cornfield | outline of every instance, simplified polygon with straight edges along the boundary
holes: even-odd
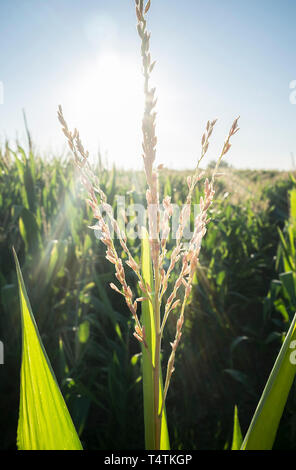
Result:
[[[4,353],[0,384],[2,449],[92,449],[101,450],[176,449],[180,450],[221,449],[295,449],[295,397],[293,349],[295,345],[296,277],[296,181],[292,172],[236,170],[223,163],[239,120],[234,120],[216,165],[204,159],[216,121],[208,121],[196,170],[186,172],[154,167],[156,141],[154,108],[156,101],[148,80],[155,64],[151,61],[146,21],[151,3],[138,0],[136,6],[144,78],[145,105],[143,123],[144,174],[107,167],[99,154],[94,167],[88,166],[87,155],[77,130],[69,131],[61,107],[57,113],[72,152],[62,157],[46,158],[35,150],[34,141],[25,122],[28,140],[25,144],[5,142],[0,151],[0,336]],[[128,207],[157,207],[160,215],[159,198],[162,194],[162,224],[150,217],[147,232],[141,237],[124,236],[112,214],[119,214],[119,196],[123,193]],[[169,222],[173,215],[173,206],[179,210],[176,238],[169,236]],[[116,235],[110,240],[108,226],[98,209],[101,201]],[[185,218],[192,230],[192,237],[183,247],[180,240],[185,230]],[[186,203],[200,208],[197,215],[186,212]],[[125,225],[133,221],[135,213],[124,214]],[[184,289],[184,302],[177,295],[180,286]],[[182,254],[181,271],[174,269]],[[164,235],[159,240],[160,226]]]

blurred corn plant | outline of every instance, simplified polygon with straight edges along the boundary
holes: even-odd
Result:
[[[21,194],[14,154],[5,146],[1,154],[1,165],[10,166],[11,172],[1,171],[0,178],[2,201],[0,207],[2,225],[0,245],[1,255],[0,339],[5,343],[5,367],[0,368],[1,378],[2,448],[14,448],[18,415],[18,382],[20,359],[19,311],[16,292],[17,282],[14,266],[9,251],[13,243],[17,247],[30,299],[43,342],[50,358],[71,416],[85,448],[129,448],[131,441],[136,449],[144,447],[140,414],[129,419],[135,407],[140,410],[142,406],[139,386],[141,357],[136,345],[129,339],[132,326],[123,301],[106,288],[113,274],[100,243],[93,237],[88,237],[85,231],[87,209],[79,201],[79,186],[71,196],[75,210],[70,211],[71,218],[83,218],[82,222],[77,221],[77,237],[85,242],[76,250],[70,230],[73,225],[65,212],[62,225],[67,232],[68,252],[57,278],[53,272],[54,289],[47,298],[48,308],[35,291],[36,281],[31,274],[35,271],[34,255],[30,254],[19,231],[19,219],[13,216],[13,204],[22,205]],[[231,443],[234,402],[238,407],[242,430],[246,430],[276,356],[279,342],[270,339],[281,339],[288,325],[281,320],[281,315],[262,315],[262,307],[268,281],[277,276],[272,259],[280,240],[275,225],[270,223],[270,212],[262,209],[257,203],[244,196],[238,204],[232,204],[231,174],[222,186],[217,180],[219,196],[211,212],[212,226],[204,240],[200,267],[193,285],[193,293],[184,324],[185,341],[181,342],[176,361],[174,384],[167,398],[170,411],[169,431],[172,448],[223,448],[228,435]],[[48,162],[34,153],[37,180],[36,193],[40,198],[39,188],[50,188],[45,221],[51,230],[65,195],[73,182],[73,173],[67,160],[54,159]],[[287,404],[275,443],[278,448],[293,447],[295,407],[291,396]],[[143,203],[144,195],[139,182],[142,176],[116,171],[116,192],[129,190],[129,201]],[[178,203],[187,196],[182,182],[189,174],[174,174],[172,195],[176,181],[181,193],[173,200]],[[173,316],[168,319],[166,341],[174,334],[175,320]],[[141,247],[136,239],[133,243],[133,251],[136,262],[140,263]],[[111,181],[109,170],[102,169],[102,183]],[[45,233],[40,225],[41,245],[46,248]],[[137,285],[132,273],[127,272],[128,283]],[[168,256],[172,254],[173,244],[170,239],[167,244]],[[265,186],[255,197],[266,197]],[[39,271],[46,278],[48,263]],[[222,285],[218,283],[221,271],[225,272]],[[240,182],[244,185],[244,175],[237,171]],[[167,361],[169,351],[163,351],[163,362]],[[214,249],[217,263],[211,262]],[[194,197],[197,202],[201,193],[197,191]],[[47,242],[54,244],[54,239],[47,236]],[[224,369],[233,369],[232,373],[224,373]],[[172,287],[177,277],[171,276]],[[229,204],[232,211],[225,212]],[[81,315],[73,314],[77,308]],[[224,188],[230,194],[225,197]],[[266,184],[273,185],[268,178]]]
[[[289,174],[291,188],[286,191],[286,204],[288,215],[283,224],[277,227],[279,240],[275,260],[275,266],[277,277],[275,275],[271,282],[268,293],[264,301],[264,308],[263,312],[265,321],[273,322],[274,330],[269,335],[266,340],[269,345],[272,342],[283,342],[288,328],[292,322],[296,309],[296,181],[293,175]],[[290,394],[285,411],[285,418],[282,432],[276,441],[277,448],[290,448],[293,444],[296,434],[296,424],[295,415],[296,411],[295,392],[295,383],[293,386],[293,393]]]
[[[268,294],[264,302],[263,315],[263,321],[265,325],[267,317],[272,315],[273,308],[282,315],[283,322],[281,326],[277,318],[273,317],[274,324],[282,327],[280,332],[273,332],[268,335],[264,342],[269,347],[272,340],[281,338],[282,344],[267,381],[246,434],[239,448],[245,450],[263,450],[275,448],[289,448],[290,442],[294,440],[295,434],[295,399],[291,389],[295,392],[295,366],[294,353],[296,333],[295,274],[295,249],[296,191],[294,187],[288,193],[290,212],[283,231],[278,227],[279,239],[275,267],[279,273],[279,281],[273,280]],[[281,436],[277,438],[278,428],[283,420],[283,414],[286,414],[285,426],[282,426]],[[235,413],[234,428],[234,437],[238,424],[238,417]],[[295,187],[296,180],[291,174],[291,179]],[[237,443],[233,440],[233,446],[237,449],[238,438]],[[290,415],[290,419],[286,418]]]
[[[97,427],[88,444],[97,446],[99,441],[103,448],[113,446],[112,429],[117,428],[116,445],[123,448],[126,444],[123,428],[128,419],[130,398],[138,375],[135,371],[135,364],[130,362],[130,351],[128,339],[129,324],[124,315],[118,313],[117,306],[106,293],[105,286],[110,276],[107,263],[101,253],[101,249],[96,240],[85,234],[85,224],[89,224],[92,218],[89,209],[81,200],[74,175],[73,167],[66,158],[39,158],[32,146],[27,152],[18,144],[14,151],[7,142],[1,152],[0,163],[1,167],[0,178],[1,193],[0,216],[1,221],[0,244],[1,265],[0,274],[0,323],[1,339],[5,345],[5,368],[15,372],[1,381],[0,391],[4,408],[4,422],[17,422],[17,407],[18,393],[15,389],[15,380],[18,380],[17,368],[20,363],[20,326],[16,292],[17,280],[9,247],[14,246],[18,254],[39,330],[79,434],[84,431],[86,422],[92,409],[101,415],[103,424],[97,436]],[[114,167],[111,171],[104,169],[99,159],[103,187],[110,199],[114,199],[117,171]],[[13,447],[15,440],[14,432],[7,433],[2,430],[7,439],[2,444],[4,448]],[[96,359],[96,367],[89,369],[85,364],[91,364]],[[114,396],[119,396],[120,400],[115,401]]]
[[[283,229],[278,227],[279,241],[275,263],[276,270],[278,273],[278,279],[272,280],[269,292],[265,302],[265,315],[269,315],[273,309],[280,313],[283,321],[287,323],[290,323],[296,310],[296,182],[292,175],[291,177],[295,187],[288,192],[289,208],[289,216],[285,223]]]
[[[233,403],[238,403],[244,430],[248,426],[278,353],[279,341],[270,341],[282,336],[287,327],[278,332],[279,328],[263,311],[263,306],[270,281],[276,274],[275,264],[272,260],[277,249],[278,242],[276,221],[271,217],[272,206],[266,198],[266,204],[261,205],[261,199],[267,187],[263,187],[257,193],[249,191],[243,205],[232,203],[232,173],[227,176],[227,192],[222,191],[214,206],[211,210],[212,226],[203,242],[199,266],[194,284],[192,301],[189,307],[185,324],[186,341],[179,352],[176,370],[176,383],[167,404],[179,402],[186,393],[189,399],[184,406],[182,416],[178,416],[179,424],[175,431],[173,445],[181,442],[184,447],[192,440],[192,435],[196,436],[196,448],[222,448],[227,434],[231,438]],[[196,401],[195,414],[192,414],[191,401]],[[245,183],[242,177],[241,186]]]
[[[274,266],[270,261],[276,249],[274,234],[276,227],[270,224],[268,211],[258,208],[256,199],[260,194],[245,199],[243,204],[232,204],[231,180],[227,187],[229,193],[221,192],[210,212],[212,221],[211,228],[204,240],[200,259],[193,285],[192,299],[188,309],[184,335],[186,339],[177,359],[176,376],[176,386],[171,392],[172,403],[180,401],[185,393],[189,397],[184,406],[174,443],[181,441],[185,447],[187,442],[191,442],[191,435],[195,433],[197,448],[212,448],[223,447],[226,435],[230,433],[232,424],[233,403],[238,403],[243,416],[243,426],[248,425],[247,415],[251,415],[260,397],[261,391],[273,363],[276,346],[266,345],[265,340],[274,329],[271,323],[265,324],[262,313],[262,307],[270,279],[275,275]],[[193,399],[197,402],[194,416],[190,404]],[[173,328],[170,322],[169,328]]]

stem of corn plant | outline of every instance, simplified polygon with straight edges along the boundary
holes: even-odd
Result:
[[[156,113],[153,111],[156,101],[154,97],[155,89],[150,88],[150,75],[155,64],[151,62],[151,58],[149,50],[149,44],[150,34],[147,33],[145,16],[150,8],[150,0],[146,4],[145,8],[142,0],[136,0],[136,12],[138,20],[137,30],[141,40],[141,51],[143,68],[144,82],[145,106],[142,126],[143,134],[143,158],[148,186],[147,197],[150,241],[150,246],[154,277],[154,306],[153,310],[155,330],[155,358],[153,370],[154,396],[154,407],[155,449],[160,450],[161,430],[161,415],[159,411],[160,397],[161,337],[160,291],[161,285],[160,268],[159,264],[160,248],[159,236],[160,228],[159,224],[160,218],[158,186],[158,179],[157,172],[153,170],[153,165],[155,158],[155,148],[157,140],[155,133],[155,121]]]
[[[155,356],[154,379],[154,414],[155,430],[156,450],[160,450],[161,419],[161,414],[159,414],[159,392],[160,372],[161,362],[160,358],[161,344],[160,316],[160,306],[159,297],[160,281],[159,270],[155,272],[155,305],[154,309],[155,325],[156,345],[155,343]],[[156,269],[158,268],[156,265]]]

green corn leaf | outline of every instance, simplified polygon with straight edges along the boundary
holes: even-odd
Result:
[[[295,307],[296,303],[295,286],[295,281],[293,272],[289,271],[290,272],[281,273],[279,276],[280,280],[282,283],[289,297],[289,299],[293,306]]]
[[[153,399],[154,392],[153,379],[153,372],[151,360],[144,346],[142,346],[143,389],[144,409],[145,435],[145,442],[146,450],[151,450],[155,449],[155,431],[153,421],[154,400]],[[152,353],[152,363],[154,364],[155,359],[154,355],[155,351],[155,328],[153,314],[153,308],[148,300],[142,302],[142,323],[145,327],[145,331],[148,348]],[[150,252],[150,248],[147,231],[143,228],[142,237],[142,250],[141,254],[142,262],[142,275],[145,282],[153,287],[153,279]],[[160,450],[170,450],[169,436],[166,417],[165,406],[162,416],[161,428]],[[159,411],[162,405],[163,387],[162,375],[160,371],[160,382]]]
[[[290,202],[290,220],[292,221],[296,221],[296,189],[294,188],[289,192]]]
[[[288,312],[285,304],[281,297],[278,299],[274,301],[274,306],[277,311],[281,313],[285,322],[289,322],[290,320],[289,316],[289,312]]]
[[[233,438],[232,443],[231,450],[240,450],[240,448],[242,444],[242,435],[239,420],[238,415],[238,411],[237,406],[235,406],[234,415],[234,421],[233,434]]]
[[[47,262],[48,266],[47,265],[45,284],[47,285],[51,284],[54,280],[55,276],[64,268],[67,255],[68,249],[67,241],[63,240],[52,240],[48,245],[46,249],[46,256],[45,261]]]
[[[78,330],[78,334],[79,342],[84,344],[88,341],[90,333],[90,324],[88,320],[84,320],[79,326]]]
[[[291,257],[288,246],[282,231],[281,232],[280,228],[277,228],[278,232],[280,237],[281,247],[284,253],[283,260],[285,271],[289,271],[290,270],[294,271],[295,269],[295,264],[292,258]]]
[[[145,436],[145,444],[146,450],[150,450],[155,449],[155,432],[153,422],[153,416],[154,404],[153,395],[154,391],[153,380],[153,371],[149,355],[142,344],[142,363],[143,385],[144,414]],[[153,318],[153,311],[149,302],[150,301],[142,301],[142,323],[145,327],[146,340],[149,350],[153,353],[155,349],[155,334]],[[144,280],[150,284],[152,280],[151,264],[150,259],[149,242],[143,234],[142,241],[142,251],[141,255],[142,263],[142,275]],[[153,355],[151,360],[154,360]]]
[[[17,273],[20,301],[22,324],[22,354],[19,415],[17,434],[17,446],[19,450],[82,450],[82,446],[75,429],[48,358],[40,337],[30,305],[16,253],[13,249]]]
[[[289,240],[289,247],[291,254],[292,258],[295,259],[295,253],[296,255],[295,246],[295,219],[293,222],[293,225],[288,225],[287,230],[287,232]]]
[[[246,435],[241,448],[243,450],[271,450],[273,446],[279,424],[295,375],[296,369],[295,353],[296,337],[296,313],[294,317],[271,372]]]
[[[26,251],[31,251],[31,253],[36,252],[36,250],[40,249],[41,245],[41,241],[40,230],[35,217],[33,213],[24,207],[20,214],[19,223],[19,227],[20,233],[24,241]]]

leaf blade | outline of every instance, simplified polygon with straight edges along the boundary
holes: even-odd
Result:
[[[240,450],[242,443],[243,439],[242,438],[242,434],[239,421],[238,414],[238,410],[237,405],[235,405],[234,416],[233,436],[231,450]]]
[[[296,339],[296,313],[290,326],[289,330],[283,343],[267,382],[241,447],[241,450],[268,450],[272,449],[281,417],[295,376],[296,366],[290,361],[291,349],[291,345]]]
[[[17,446],[19,450],[82,450],[82,446],[61,393],[56,379],[40,337],[38,330],[31,308],[16,253],[13,249],[17,273],[20,301],[22,325],[22,349],[21,382],[19,416],[17,434]]]
[[[150,357],[143,345],[142,347],[143,388],[144,408],[145,434],[145,442],[146,450],[151,450],[155,449],[155,431],[153,423],[153,417],[154,403],[153,398],[154,394],[153,375],[153,370]],[[142,322],[145,326],[145,331],[148,348],[152,353],[152,362],[154,365],[155,359],[155,325],[153,315],[153,309],[151,304],[148,300],[142,301]],[[151,263],[150,248],[147,230],[143,229],[142,234],[141,258],[142,260],[142,274],[144,281],[153,287],[153,277]],[[164,408],[161,423],[160,450],[169,450],[170,446],[165,407]],[[161,410],[163,393],[163,385],[162,374],[160,370],[159,389],[159,410]]]

